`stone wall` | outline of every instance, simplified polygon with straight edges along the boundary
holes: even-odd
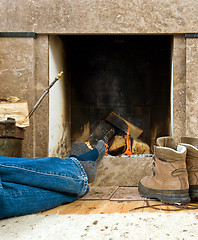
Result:
[[[48,36],[40,36],[36,39],[30,38],[0,38],[0,81],[1,85],[0,92],[0,98],[6,98],[14,95],[22,100],[28,100],[29,112],[48,86]],[[30,126],[25,129],[25,136],[23,142],[23,157],[48,156],[48,120],[48,96],[43,101],[41,105],[32,116],[30,119]]]
[[[186,41],[186,134],[189,136],[193,136],[198,137],[198,122],[197,124],[198,116],[198,38],[188,38]]]
[[[198,23],[198,13],[197,15],[198,4],[198,0],[183,0],[179,1],[171,0],[155,0],[151,1],[143,0],[123,0],[119,1],[113,0],[86,0],[82,1],[76,0],[58,0],[54,1],[46,0],[0,0],[0,32],[35,32],[38,38],[6,37],[0,37],[0,97],[3,98],[12,95],[28,101],[30,110],[47,87],[49,83],[48,40],[48,34],[162,34],[170,34],[174,35],[173,43],[173,56],[174,60],[173,73],[173,126],[172,133],[178,140],[181,135],[188,135],[198,137],[198,126],[197,122],[198,110],[197,106],[198,86],[197,84],[198,80],[198,38],[185,38],[184,33],[194,33],[198,32],[197,21]],[[48,95],[44,100],[39,108],[31,118],[30,125],[25,132],[25,138],[23,142],[23,157],[44,157],[48,155],[49,120],[49,112]]]
[[[0,5],[0,32],[25,32],[48,33],[105,33],[142,33],[166,33],[170,34],[190,32],[197,32],[198,13],[197,15],[198,4],[198,0],[182,0],[178,1],[174,0],[154,0],[150,1],[144,0],[87,0],[58,0],[54,1],[48,0],[10,0],[1,0]]]
[[[179,141],[181,136],[187,135],[186,134],[186,41],[184,35],[174,36],[173,43],[173,87],[172,85],[173,91],[172,101],[173,115],[173,136],[176,137],[177,141]]]

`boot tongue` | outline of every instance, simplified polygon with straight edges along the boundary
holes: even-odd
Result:
[[[161,138],[157,138],[156,142],[156,146],[157,145],[161,147],[167,147],[172,149],[177,150],[177,145],[175,141],[172,137],[159,137]]]
[[[189,144],[193,146],[198,149],[198,138],[185,137],[181,137],[181,143],[184,143]]]

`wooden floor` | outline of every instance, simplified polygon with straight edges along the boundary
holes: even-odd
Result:
[[[60,206],[56,208],[43,212],[43,214],[93,214],[116,213],[143,212],[152,212],[161,211],[166,212],[179,211],[198,212],[198,203],[190,203],[186,205],[170,205],[164,204],[159,201],[153,200],[147,200],[140,196],[136,187],[92,187],[87,195],[80,199],[74,202]]]

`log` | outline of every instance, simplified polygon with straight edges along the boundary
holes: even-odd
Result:
[[[29,114],[27,101],[18,102],[4,101],[0,101],[0,121],[4,121],[8,119],[6,118],[14,118],[16,122],[16,126],[19,127],[25,127],[29,126],[29,118],[27,117],[28,115]]]
[[[139,139],[133,139],[132,148],[132,153],[135,154],[150,154],[150,147],[148,146],[149,145],[145,143]]]
[[[90,149],[94,148],[99,140],[103,140],[106,143],[112,138],[115,132],[115,128],[110,124],[104,120],[102,120],[97,126],[94,131],[90,136],[86,143]]]
[[[126,133],[129,131],[130,137],[134,138],[138,138],[141,134],[144,131],[131,123],[127,121],[120,116],[113,112],[112,112],[107,116],[106,121],[118,128]]]
[[[123,154],[126,150],[127,148],[126,141],[124,137],[120,135],[115,135],[112,140],[113,141],[109,140],[111,141],[109,142],[113,142],[109,144],[109,148],[108,153],[113,156],[115,156]]]

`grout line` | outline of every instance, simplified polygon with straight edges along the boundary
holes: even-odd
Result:
[[[109,198],[110,202],[111,200],[111,199],[116,192],[117,192],[120,187],[118,185],[117,187],[114,191]]]
[[[86,198],[86,195],[84,199],[84,196],[83,198],[79,198],[78,200],[87,201],[91,201],[95,200],[93,201],[98,200],[110,200],[110,199],[115,193],[119,188],[119,186],[115,186],[114,185],[115,189],[109,197],[105,197],[105,198],[102,197],[101,199],[92,197],[93,198]],[[95,186],[91,187],[94,188],[94,187]]]
[[[138,188],[135,186],[126,186],[122,187],[124,186],[119,186],[115,192],[114,192],[109,200],[112,201],[117,201],[121,202],[126,201],[139,201],[137,202],[143,201],[146,199],[140,196],[142,199],[132,199],[122,198],[118,199],[120,198],[112,199],[115,194],[119,189],[124,188]]]

